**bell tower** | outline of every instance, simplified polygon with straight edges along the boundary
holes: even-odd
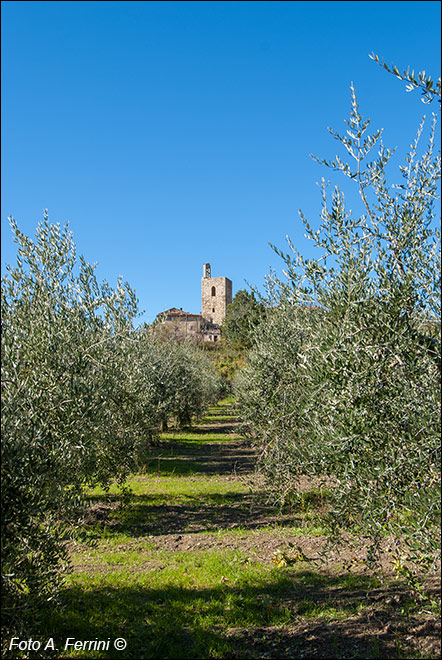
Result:
[[[202,315],[205,320],[221,327],[226,315],[227,305],[232,302],[232,281],[225,277],[211,277],[211,268],[209,263],[203,264],[203,277],[201,283],[202,309]]]

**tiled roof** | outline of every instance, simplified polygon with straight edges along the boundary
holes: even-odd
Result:
[[[165,316],[180,317],[199,317],[202,315],[186,312],[181,309],[176,308],[172,308],[167,310],[166,310],[158,314],[157,313],[157,318],[160,318]]]

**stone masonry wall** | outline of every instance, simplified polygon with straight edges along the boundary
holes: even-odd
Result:
[[[203,277],[201,286],[202,302],[202,315],[206,320],[218,325],[222,325],[226,314],[227,305],[232,302],[232,281],[225,277]]]

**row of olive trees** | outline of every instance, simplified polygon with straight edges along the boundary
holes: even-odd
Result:
[[[24,235],[11,219],[18,250],[17,265],[10,268],[2,283],[2,546],[3,610],[9,631],[17,630],[34,616],[39,603],[53,597],[67,564],[66,541],[72,528],[73,513],[81,502],[85,487],[99,483],[106,486],[113,480],[122,485],[136,464],[137,457],[161,426],[171,420],[182,425],[201,413],[219,392],[219,382],[209,363],[201,353],[189,346],[156,342],[145,329],[134,330],[133,321],[137,314],[137,302],[133,291],[120,281],[115,289],[97,282],[94,267],[77,257],[72,235],[67,229],[49,223],[46,214],[33,240]]]
[[[345,136],[334,135],[352,158],[353,166],[338,157],[327,166],[346,175],[359,189],[362,211],[358,218],[347,211],[342,191],[335,187],[330,199],[323,180],[321,227],[315,232],[301,214],[308,235],[317,249],[318,257],[307,261],[289,241],[290,253],[276,252],[284,259],[287,281],[269,278],[269,311],[255,332],[254,346],[236,384],[242,415],[261,448],[261,462],[276,492],[283,498],[295,498],[300,477],[306,474],[317,479],[328,477],[332,482],[329,520],[331,532],[358,530],[371,537],[375,546],[388,534],[407,542],[410,557],[429,561],[440,549],[440,233],[434,229],[435,205],[440,177],[440,158],[434,147],[436,118],[430,126],[426,148],[419,149],[424,127],[422,123],[401,171],[402,179],[395,187],[388,183],[386,169],[392,153],[381,144],[381,132],[368,133],[369,121],[363,120],[352,88],[350,116]]]
[[[138,382],[138,386],[141,390],[141,397],[149,409],[145,412],[155,429],[166,429],[170,421],[180,427],[188,426],[193,419],[201,416],[207,409],[222,393],[222,382],[209,358],[193,342],[158,339],[156,333],[140,332],[138,338],[137,345],[134,349],[133,356],[143,376]]]

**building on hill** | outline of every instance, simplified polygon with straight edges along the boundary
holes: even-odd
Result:
[[[165,327],[167,336],[177,339],[183,339],[187,338],[197,340],[200,338],[203,321],[201,314],[194,314],[182,311],[182,309],[172,308],[160,313],[156,317],[160,324]]]
[[[225,277],[211,277],[211,268],[209,263],[205,263],[203,267],[203,277],[201,283],[202,315],[206,320],[220,327],[225,319],[227,309],[227,305],[231,304],[232,300],[232,281]]]
[[[177,340],[188,339],[196,342],[201,341],[208,341],[215,342],[221,340],[221,326],[225,318],[228,304],[232,303],[232,281],[225,277],[211,277],[211,268],[209,263],[205,263],[203,267],[203,277],[201,281],[201,290],[202,310],[201,314],[196,314],[185,312],[180,308],[172,308],[158,314],[156,318],[164,334]]]
[[[201,327],[201,332],[203,341],[208,342],[216,342],[221,340],[221,328],[213,323],[207,322]]]

